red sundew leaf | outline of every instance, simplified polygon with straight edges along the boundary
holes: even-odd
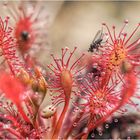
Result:
[[[53,55],[51,55],[53,59],[54,63],[53,65],[53,63],[49,65],[48,66],[49,70],[52,71],[52,74],[49,75],[48,86],[50,90],[54,92],[56,91],[60,93],[60,96],[57,97],[57,99],[65,99],[65,98],[70,96],[71,92],[72,89],[74,84],[76,84],[76,79],[82,72],[85,67],[78,69],[79,63],[84,56],[84,54],[81,54],[80,57],[73,61],[72,62],[73,58],[72,58],[77,48],[76,46],[71,53],[68,48],[62,49],[62,55],[60,59],[55,58]],[[67,92],[68,94],[65,93]],[[56,103],[58,103],[57,101]],[[55,96],[54,97],[55,99]]]
[[[21,96],[25,90],[25,88],[21,82],[16,78],[11,76],[10,74],[3,72],[1,72],[0,79],[0,89],[5,95],[7,97],[12,100],[12,101],[16,103],[20,103],[22,99],[21,100]]]
[[[16,47],[17,45],[14,39],[11,34],[12,34],[12,30],[10,26],[9,28],[8,22],[9,24],[9,17],[6,17],[5,20],[2,20],[0,16],[0,43],[1,53],[4,58],[8,64],[9,67],[12,74],[14,75],[18,73],[20,68],[23,67],[21,68],[25,67],[25,65],[23,61],[18,57]]]
[[[84,104],[81,104],[89,108],[86,113],[89,113],[90,115],[87,126],[89,131],[87,132],[89,132],[98,126],[103,123],[114,113],[118,111],[122,107],[127,104],[129,104],[129,102],[134,95],[136,90],[137,80],[137,79],[133,72],[133,69],[132,69],[126,73],[124,78],[125,84],[123,84],[120,91],[115,93],[115,87],[117,87],[117,86],[114,82],[114,86],[109,87],[109,89],[108,90],[108,85],[102,88],[100,88],[100,83],[98,87],[94,88],[94,87],[96,84],[95,82],[91,84],[90,82],[86,83],[89,88],[89,89],[86,89],[85,92],[86,96],[79,96],[82,98],[88,101]],[[102,97],[99,93],[96,95],[96,92],[100,90],[104,90],[108,93],[104,96],[104,98],[102,101]],[[88,137],[87,136],[87,134],[82,137],[84,138]],[[97,96],[99,97],[97,101],[97,97],[95,99],[94,96]],[[90,90],[90,91],[89,93],[88,90]],[[109,98],[108,99],[108,100],[105,99]],[[103,103],[106,102],[105,104]],[[91,91],[90,89],[92,89]],[[97,109],[97,113],[96,111]]]
[[[127,38],[127,34],[124,30],[126,26],[128,23],[128,21],[126,20],[122,28],[118,34],[116,33],[116,29],[114,25],[112,29],[112,31],[104,22],[103,27],[104,25],[107,31],[107,34],[108,38],[106,42],[103,46],[103,55],[105,56],[103,60],[106,61],[108,71],[112,71],[112,73],[116,72],[120,67],[124,61],[128,61],[132,66],[140,66],[139,59],[140,56],[137,52],[136,54],[136,49],[139,49],[138,45],[140,44],[140,38],[137,39],[131,43],[132,42],[130,42],[132,38],[136,33],[138,30],[140,26],[140,24],[137,25],[130,35],[129,34]]]
[[[15,2],[9,3],[11,2],[7,2],[7,3],[5,6],[6,9],[10,15],[10,16],[13,20],[14,30],[13,28],[14,37],[16,38],[18,45],[19,46],[17,46],[23,56],[25,53],[29,53],[30,48],[34,47],[34,49],[40,49],[40,47],[47,44],[47,38],[46,40],[47,34],[47,28],[48,14],[46,14],[46,12],[44,8],[43,2],[38,2],[40,1],[31,4],[31,3],[23,1],[18,2],[20,3]]]
[[[15,36],[19,45],[20,49],[22,52],[23,53],[30,49],[31,45],[32,47],[32,42],[33,44],[35,37],[34,39],[34,35],[32,29],[32,24],[34,23],[32,23],[30,18],[28,17],[27,17],[22,18],[24,19],[20,18],[18,23],[16,24],[15,31]]]
[[[77,48],[76,46],[71,53],[68,48],[63,49],[62,47],[62,53],[61,58],[57,58],[53,56],[55,55],[51,55],[53,59],[54,63],[53,65],[53,63],[49,65],[48,66],[49,70],[53,73],[49,75],[48,84],[48,88],[53,92],[55,92],[52,99],[53,100],[52,104],[56,107],[57,106],[63,102],[65,103],[63,110],[60,116],[57,124],[55,129],[53,133],[52,139],[57,139],[62,127],[63,121],[65,118],[66,113],[68,109],[70,100],[71,98],[71,94],[73,91],[74,83],[76,86],[76,79],[82,72],[82,71],[85,67],[78,69],[78,67],[79,63],[84,56],[86,54],[81,54],[76,60],[72,61],[73,60],[73,56]],[[59,95],[56,96],[54,95],[58,93]]]

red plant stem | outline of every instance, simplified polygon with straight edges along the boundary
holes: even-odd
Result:
[[[53,134],[52,139],[57,139],[60,131],[61,129],[61,127],[63,123],[66,113],[68,109],[70,98],[70,96],[66,97],[65,98],[65,104],[62,112],[60,117],[59,118],[58,122],[57,123]],[[64,94],[67,95],[71,95],[69,94]],[[70,92],[71,92],[71,91],[70,90]]]
[[[70,127],[69,127],[67,132],[65,136],[64,135],[64,139],[68,139],[68,137],[73,129],[74,128],[73,123],[77,123],[81,120],[78,118],[82,118],[82,117],[84,113],[84,111],[82,111],[79,115],[79,117],[76,117],[74,121],[72,122]]]
[[[3,129],[8,131],[15,136],[20,139],[23,139],[22,135],[16,131],[12,128],[10,127],[5,128]],[[4,127],[5,124],[1,123],[0,122],[0,126],[3,127]]]
[[[23,110],[23,107],[18,103],[16,103],[16,105],[18,109],[18,110],[22,116],[25,121],[31,123],[30,119],[28,118],[26,114]]]
[[[23,135],[19,135],[21,134],[19,133],[13,129],[9,127],[9,128],[4,129],[8,131],[15,136],[20,139],[21,139],[25,138],[21,136]]]
[[[51,137],[54,132],[56,126],[57,118],[57,110],[53,116],[53,117],[51,121],[52,125],[52,129],[50,133],[49,134],[49,139]]]
[[[82,132],[80,133],[76,136],[72,139],[75,140],[76,140],[81,138],[85,133],[86,132]]]
[[[57,118],[57,113],[56,111],[52,119],[52,127],[54,127],[55,129]],[[53,133],[53,130],[52,131]]]

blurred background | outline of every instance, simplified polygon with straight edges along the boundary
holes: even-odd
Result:
[[[140,16],[139,12],[140,8],[140,1],[62,1],[64,0],[58,1],[36,0],[31,1],[25,0],[25,1],[29,3],[34,4],[38,1],[42,2],[43,7],[43,11],[48,14],[48,27],[45,32],[48,32],[48,37],[45,38],[48,39],[49,44],[46,48],[48,47],[48,52],[54,54],[60,52],[62,47],[66,47],[72,48],[77,45],[79,51],[87,51],[97,32],[99,30],[102,28],[102,23],[105,22],[111,29],[113,24],[114,25],[116,26],[116,30],[119,32],[121,27],[123,26],[124,19],[128,19],[129,23],[126,29],[127,33],[131,33],[140,21]],[[44,60],[49,61],[49,59],[47,59],[45,55],[41,55],[41,59],[45,64]],[[5,15],[6,11],[7,10],[1,10],[1,15]],[[18,4],[18,0],[16,1],[11,1],[12,4],[12,2]],[[136,38],[132,38],[132,42],[134,39]],[[139,35],[137,31],[137,36]],[[1,6],[2,2],[0,2]]]
[[[101,23],[106,22],[110,28],[114,25],[118,28],[118,32],[122,26],[125,19],[129,19],[129,24],[127,28],[127,32],[131,32],[136,26],[140,21],[140,16],[139,12],[140,8],[140,2],[136,1],[128,1],[130,2],[122,1],[113,1],[115,2],[107,1],[62,1],[60,2],[53,2],[53,3],[57,3],[59,7],[59,9],[52,5],[54,12],[57,11],[57,14],[53,15],[55,16],[51,25],[49,31],[49,35],[51,42],[51,48],[53,52],[58,51],[63,47],[67,46],[70,47],[77,46],[82,49],[87,50],[95,35],[98,30],[101,29]],[[48,2],[46,2],[46,6],[48,3],[51,5],[52,2]]]

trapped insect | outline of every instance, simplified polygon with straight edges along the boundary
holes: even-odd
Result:
[[[99,30],[96,34],[91,44],[90,43],[90,47],[88,51],[89,52],[93,52],[95,48],[97,51],[98,49],[101,45],[101,43],[103,39],[103,31],[101,30]]]

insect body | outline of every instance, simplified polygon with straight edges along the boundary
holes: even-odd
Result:
[[[97,51],[98,49],[101,45],[101,43],[103,39],[103,34],[102,30],[99,30],[96,34],[91,44],[90,43],[90,47],[88,51],[89,52],[93,52],[95,48]]]
[[[28,41],[29,39],[29,33],[27,31],[23,31],[22,33],[21,31],[21,40],[24,41]]]

